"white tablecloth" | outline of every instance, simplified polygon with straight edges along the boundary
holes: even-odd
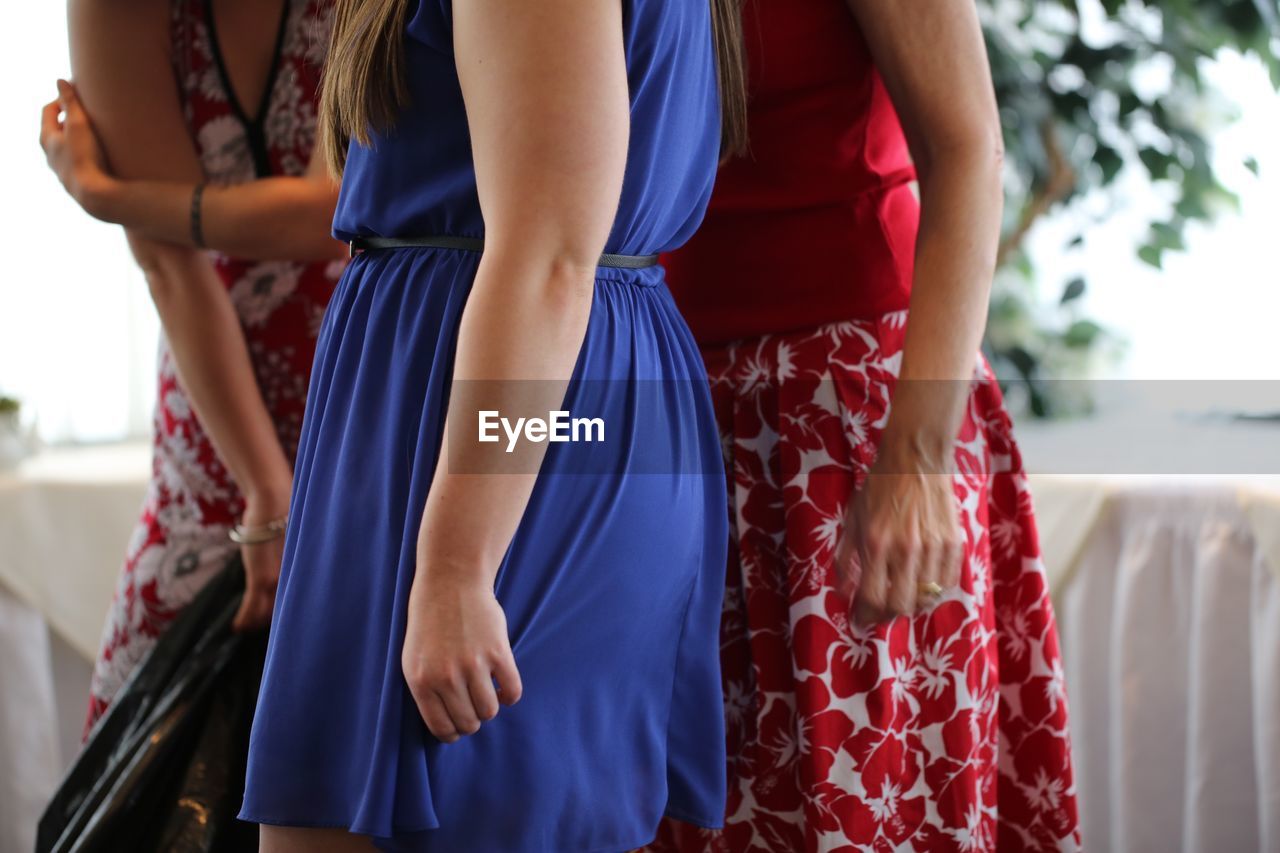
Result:
[[[143,498],[150,455],[145,444],[113,447],[58,450],[28,460],[19,470],[0,473],[0,853],[29,853],[33,846],[35,822],[76,750],[86,710],[91,665],[128,538]]]
[[[1032,488],[1054,592],[1070,704],[1074,758],[1086,851],[1225,853],[1280,850],[1280,548],[1280,478],[1032,476]]]
[[[103,623],[130,534],[141,505],[150,468],[149,446],[140,443],[47,451],[28,460],[18,470],[0,474],[0,583],[19,599],[39,611],[62,638],[89,659],[96,655]]]

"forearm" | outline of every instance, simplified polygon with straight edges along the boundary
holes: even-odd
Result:
[[[219,456],[243,494],[269,514],[280,515],[287,509],[292,472],[257,384],[244,335],[234,308],[206,260],[192,251],[151,244],[131,234],[130,241],[143,268],[183,386]]]
[[[420,576],[478,578],[491,582],[526,509],[546,447],[544,443],[523,441],[510,456],[501,444],[479,442],[477,410],[496,410],[501,417],[543,417],[560,408],[588,327],[595,281],[595,267],[614,223],[625,169],[630,123],[621,6],[556,0],[532,4],[480,0],[454,7],[455,58],[471,133],[478,196],[485,223],[486,247],[461,321],[444,445],[423,515],[419,543]]]
[[[947,459],[961,421],[986,320],[1002,207],[999,151],[975,144],[935,158],[922,170],[921,187],[922,218],[918,236],[913,285],[901,367],[884,439],[887,453],[905,449],[914,458],[923,453],[941,463]]]
[[[492,584],[500,562],[520,522],[533,489],[546,444],[523,442],[509,455],[503,443],[487,444],[478,441],[478,410],[493,410],[505,417],[544,417],[561,405],[585,335],[591,308],[594,268],[486,251],[461,322],[444,446],[423,514],[419,545],[423,565],[430,565],[433,576]]]
[[[309,177],[280,176],[228,186],[208,185],[203,193],[200,217],[204,246],[235,257],[258,260],[325,260],[344,256],[346,248],[329,234],[336,201],[336,188],[329,182]],[[104,176],[83,189],[81,203],[95,217],[122,225],[146,238],[185,247],[196,247],[191,218],[194,183],[144,180],[120,180]]]

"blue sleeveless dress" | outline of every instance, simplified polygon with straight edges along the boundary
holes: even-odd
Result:
[[[725,762],[718,640],[727,535],[723,468],[703,362],[656,266],[637,270],[599,267],[588,329],[564,409],[604,417],[606,440],[598,444],[551,444],[527,511],[496,577],[496,594],[505,611],[525,695],[475,734],[445,745],[429,734],[409,693],[400,665],[419,522],[439,452],[459,321],[480,255],[457,249],[417,248],[365,252],[351,262],[323,318],[295,472],[292,505],[267,661],[251,739],[242,819],[268,824],[342,828],[373,837],[381,849],[470,853],[617,853],[649,842],[663,814],[714,828],[724,820]],[[605,251],[641,255],[674,249],[687,240],[703,215],[713,181],[719,145],[718,108],[708,0],[622,0],[631,106],[630,146],[619,212]],[[339,237],[483,236],[467,127],[452,51],[451,0],[411,0],[405,39],[411,101],[394,128],[368,148],[352,145],[333,229]]]

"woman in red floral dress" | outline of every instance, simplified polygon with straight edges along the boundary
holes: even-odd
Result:
[[[134,254],[145,271],[164,329],[160,349],[151,482],[126,557],[93,675],[87,732],[171,620],[240,548],[246,568],[247,594],[235,627],[250,630],[269,621],[282,540],[239,546],[227,536],[234,524],[258,527],[287,515],[290,482],[318,327],[343,264],[342,248],[328,233],[337,192],[318,162],[311,167],[316,125],[316,94],[331,16],[330,0],[136,0],[127,4],[73,0],[68,9],[76,87],[59,82],[59,99],[46,108],[42,138],[50,163],[70,193],[92,216],[125,226]]]
[[[750,99],[750,152],[723,166],[707,218],[695,238],[666,261],[671,288],[704,350],[729,458],[734,543],[722,627],[722,660],[729,743],[729,799],[724,830],[709,830],[667,819],[652,851],[740,851],[1072,850],[1080,847],[1062,668],[1027,483],[999,390],[979,350],[1000,223],[1000,127],[974,5],[946,0],[748,0],[743,11]]]

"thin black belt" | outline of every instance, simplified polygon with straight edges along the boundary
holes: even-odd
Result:
[[[357,237],[349,242],[349,253],[352,257],[359,252],[371,250],[411,248],[440,248],[479,252],[483,250],[484,241],[480,238],[441,235],[435,236],[408,238],[378,237]],[[639,269],[655,266],[660,258],[657,254],[643,255],[628,255],[605,253],[599,257],[598,266],[631,269]]]

